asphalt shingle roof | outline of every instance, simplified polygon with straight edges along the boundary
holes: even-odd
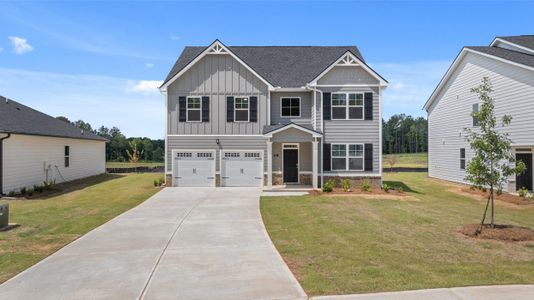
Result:
[[[348,51],[363,61],[364,60],[360,52],[356,46],[229,46],[230,51],[238,57],[273,86],[289,88],[301,87],[312,80]],[[183,51],[166,78],[164,84],[177,74],[206,49],[208,47],[191,47],[187,46]]]
[[[518,45],[521,46],[534,50],[534,35],[522,35],[518,36],[509,36],[497,37],[499,38]]]
[[[469,49],[494,56],[498,57],[514,62],[528,66],[534,67],[534,55],[531,55],[520,52],[515,51],[497,47],[483,46],[469,46],[464,48]]]
[[[81,129],[75,126],[62,121],[33,109],[13,100],[0,96],[0,133],[6,133],[21,134],[71,138],[107,141],[107,139]]]

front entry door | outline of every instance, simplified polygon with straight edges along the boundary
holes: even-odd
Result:
[[[533,190],[533,177],[532,154],[530,153],[519,153],[517,154],[516,155],[516,160],[519,161],[523,161],[526,166],[525,172],[521,174],[516,176],[516,190],[518,190],[522,188],[523,187],[529,190],[529,191]]]
[[[298,149],[283,149],[283,178],[285,183],[298,183]]]

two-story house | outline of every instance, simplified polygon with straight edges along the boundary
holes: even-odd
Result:
[[[474,153],[466,139],[465,128],[477,129],[478,125],[477,120],[472,117],[472,112],[479,110],[480,101],[475,94],[471,93],[470,89],[481,84],[483,77],[489,77],[494,90],[492,96],[495,102],[495,114],[499,120],[506,114],[512,116],[512,123],[503,129],[509,136],[517,160],[521,160],[527,165],[527,169],[522,175],[510,177],[503,190],[514,192],[523,187],[533,190],[532,155],[534,149],[534,87],[534,35],[496,37],[489,46],[464,47],[459,54],[423,108],[428,112],[429,150],[429,176],[455,182],[465,183],[466,165]]]
[[[207,47],[185,47],[160,89],[166,97],[166,181],[168,186],[268,186],[295,183],[317,187],[330,178],[368,179],[377,184],[381,184],[381,94],[388,82],[366,64],[357,46],[227,46],[217,40]]]

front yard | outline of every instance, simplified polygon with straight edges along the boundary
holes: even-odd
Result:
[[[463,224],[479,222],[485,203],[468,195],[458,193],[453,186],[427,178],[425,173],[385,173],[385,181],[394,186],[404,183],[409,189],[405,198],[394,197],[322,196],[283,197],[263,197],[261,201],[261,212],[272,240],[306,291],[310,295],[341,294],[390,291],[475,285],[526,283],[534,284],[534,242],[509,243],[489,240],[471,239],[457,232]],[[500,223],[534,227],[534,205],[518,205],[497,201],[496,206],[496,221]]]
[[[53,195],[41,199],[9,201],[10,211],[10,222],[18,223],[21,227],[5,232],[0,232],[0,283],[10,278],[34,264],[96,227],[127,210],[139,204],[158,191],[153,185],[153,181],[161,176],[161,174],[151,173],[147,174],[118,175],[106,174],[97,176],[67,184],[62,194]]]

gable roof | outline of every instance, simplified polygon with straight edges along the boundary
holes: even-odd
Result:
[[[274,87],[295,88],[304,86],[319,75],[348,51],[358,58],[361,62],[365,62],[360,52],[356,46],[228,46],[226,48],[264,79]],[[191,47],[189,46],[184,48],[182,53],[167,76],[162,86],[171,80],[205,51],[209,47]]]
[[[314,137],[320,137],[322,136],[321,132],[315,130],[309,126],[297,124],[292,122],[287,122],[289,123],[270,125],[265,125],[263,128],[262,134],[268,137],[272,137],[273,134],[283,131],[290,128],[294,128],[301,131],[306,132],[310,134]]]
[[[494,42],[501,38],[498,37],[492,42],[490,46],[467,46],[462,49],[453,62],[439,83],[426,102],[423,108],[427,111],[434,102],[437,96],[463,58],[468,53],[474,53],[520,67],[534,71],[534,55],[505,48],[499,47],[499,45]],[[524,43],[532,37],[534,43],[534,36],[519,36],[515,37],[504,37],[511,40],[522,40]]]
[[[534,50],[534,35],[522,35],[518,36],[504,36],[498,37],[495,39],[500,39],[516,45],[518,45],[529,49]]]
[[[103,141],[107,141],[107,139],[81,129],[73,125],[57,119],[33,109],[13,100],[0,96],[0,133],[7,133],[59,137],[94,140]]]

